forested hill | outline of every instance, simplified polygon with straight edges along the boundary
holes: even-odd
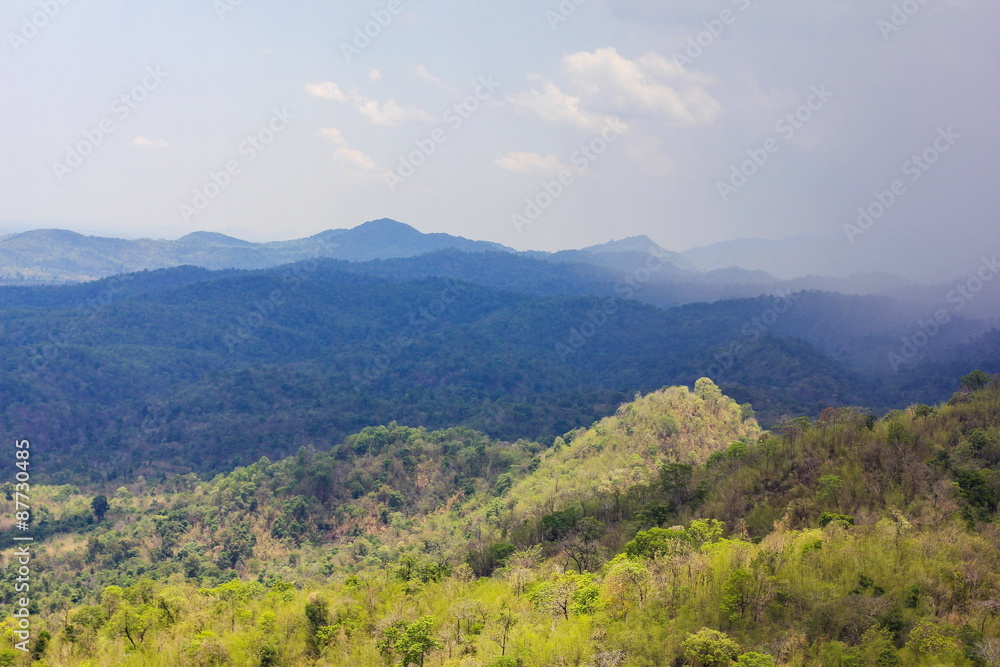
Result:
[[[767,432],[708,379],[639,396],[590,428],[572,431],[546,447],[529,441],[502,442],[464,428],[431,431],[392,424],[363,430],[325,449],[306,449],[275,463],[265,459],[203,483],[189,474],[161,484],[142,478],[105,498],[68,486],[35,488],[34,578],[32,654],[49,665],[89,665],[413,665],[521,667],[532,665],[913,665],[993,666],[1000,650],[1000,383],[975,371],[946,405],[915,405],[878,418],[850,409],[829,409],[816,420],[798,419]],[[8,576],[2,601],[12,605],[14,576]],[[13,664],[15,650],[0,647],[0,660]],[[8,553],[7,572],[18,566]]]
[[[266,455],[279,458],[307,445],[324,446],[364,427],[391,421],[437,429],[460,424],[506,439],[530,438],[545,442],[608,414],[635,393],[710,376],[741,402],[750,402],[765,425],[843,405],[863,406],[876,413],[918,402],[934,402],[948,396],[955,377],[975,367],[998,371],[1000,335],[989,334],[964,347],[954,345],[959,329],[945,329],[894,373],[884,359],[899,345],[898,326],[907,316],[874,298],[813,293],[731,300],[661,309],[622,297],[642,297],[642,281],[585,281],[577,265],[540,262],[508,254],[483,254],[478,265],[461,253],[366,263],[314,260],[261,271],[211,271],[190,267],[136,273],[65,287],[1,288],[0,418],[7,429],[37,433],[50,463],[41,477],[73,483],[132,479],[194,470],[216,472]],[[516,279],[522,264],[536,288],[532,291]],[[508,289],[499,289],[503,275],[516,276]],[[896,324],[878,323],[878,312]]]
[[[745,401],[753,396],[765,421],[818,412],[829,405],[884,405],[869,383],[803,342],[762,333],[748,338],[739,324],[773,307],[772,298],[723,303],[694,317],[688,309],[663,310],[628,299],[529,295],[435,277],[401,281],[344,270],[335,262],[320,261],[262,271],[207,273],[197,268],[133,274],[95,283],[34,291],[0,313],[3,382],[0,387],[3,424],[10,431],[35,433],[48,465],[36,472],[45,480],[100,482],[194,470],[215,472],[265,456],[282,457],[307,445],[325,447],[366,426],[392,421],[435,429],[462,424],[505,439],[531,438],[545,442],[608,414],[635,393],[673,383],[690,385],[713,366],[719,353],[741,343],[735,363],[723,369],[726,388]]]

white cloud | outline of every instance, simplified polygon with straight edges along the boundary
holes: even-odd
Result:
[[[568,167],[559,161],[554,155],[550,154],[543,156],[537,153],[525,152],[509,152],[493,161],[494,165],[512,172],[525,173],[541,173],[548,174],[555,173]]]
[[[376,82],[381,79],[381,75],[380,71],[376,69],[371,69],[367,74],[370,81]]]
[[[432,85],[446,92],[450,95],[455,97],[459,97],[460,93],[455,87],[448,84],[438,77],[430,73],[423,64],[418,64],[414,69],[415,76],[419,80]]]
[[[170,144],[164,140],[156,139],[152,139],[142,136],[138,136],[132,139],[131,144],[133,147],[142,148],[162,148],[169,147]]]
[[[381,125],[394,126],[406,121],[418,121],[429,122],[434,119],[427,112],[415,107],[398,105],[392,98],[383,104],[355,93],[351,93],[351,101],[357,110],[367,117],[374,123]]]
[[[419,79],[432,84],[440,86],[444,86],[444,82],[439,78],[429,73],[424,64],[418,64],[414,70],[416,75]]]
[[[335,128],[321,128],[319,134],[333,143],[337,147],[334,153],[334,159],[341,164],[358,172],[380,172],[378,165],[374,158],[360,150],[349,147],[341,132]]]
[[[322,83],[308,84],[303,88],[310,96],[342,102],[346,102],[346,97],[335,82],[324,82]]]
[[[551,81],[541,79],[537,74],[529,77],[541,81],[542,90],[533,89],[529,91],[512,95],[507,98],[521,114],[533,114],[551,123],[569,125],[593,131],[598,130],[606,124],[610,118],[600,114],[590,113],[580,108],[580,98],[565,93]]]
[[[601,128],[613,117],[657,116],[682,125],[693,126],[711,123],[722,111],[722,105],[710,95],[706,87],[713,82],[711,77],[695,71],[688,71],[672,60],[651,52],[634,60],[627,59],[610,46],[590,52],[583,51],[565,55],[559,64],[563,81],[558,84],[537,74],[528,77],[539,84],[530,90],[514,94],[507,98],[520,113],[533,114],[551,123],[573,126],[593,131]]]
[[[673,61],[652,52],[634,60],[626,59],[612,47],[604,47],[591,52],[578,52],[563,57],[561,65],[572,87],[579,93],[582,106],[595,111],[628,115],[658,115],[685,125],[700,125],[710,123],[722,112],[721,104],[710,95],[705,87],[712,80],[703,74],[688,71]]]
[[[339,146],[346,146],[347,144],[341,132],[335,128],[321,128],[319,132],[320,135],[330,140],[335,144]]]
[[[400,105],[393,99],[381,103],[352,91],[345,94],[335,82],[308,84],[303,88],[311,96],[350,104],[375,124],[391,126],[410,121],[417,121],[428,122],[433,120],[430,114],[416,107]]]

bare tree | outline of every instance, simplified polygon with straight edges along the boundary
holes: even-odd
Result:
[[[1000,667],[1000,639],[992,638],[986,638],[977,643],[975,650],[976,655],[982,659],[986,663],[987,667]]]
[[[499,611],[491,616],[492,623],[487,636],[501,648],[501,655],[504,656],[512,628],[517,622],[517,615],[504,604]]]
[[[617,667],[623,663],[626,657],[624,651],[615,649],[611,650],[600,651],[594,655],[592,665],[594,667]]]

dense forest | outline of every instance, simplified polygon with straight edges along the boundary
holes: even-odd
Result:
[[[307,446],[323,450],[366,427],[396,421],[437,429],[463,425],[504,441],[525,438],[550,446],[557,436],[608,415],[634,394],[711,375],[729,396],[752,404],[766,426],[801,415],[816,417],[829,405],[856,405],[880,415],[895,406],[945,399],[955,377],[976,366],[992,372],[1000,355],[1000,335],[990,334],[947,358],[928,349],[919,366],[895,373],[877,370],[858,349],[884,355],[891,340],[876,336],[866,316],[882,307],[820,293],[741,299],[663,309],[634,300],[639,290],[601,298],[572,278],[572,269],[540,261],[532,275],[545,293],[514,292],[486,284],[498,281],[507,263],[528,261],[498,253],[482,256],[479,272],[470,272],[476,256],[457,253],[438,270],[459,272],[484,284],[419,273],[428,271],[427,259],[352,264],[321,259],[260,271],[210,271],[190,267],[130,274],[79,285],[0,289],[4,307],[0,313],[0,422],[7,430],[33,433],[46,464],[38,470],[39,479],[55,483],[120,485],[140,476],[156,481],[191,472],[214,474],[267,457],[279,459]]]
[[[328,446],[306,447],[277,462],[264,458],[204,482],[190,472],[160,481],[141,477],[103,495],[69,484],[35,488],[36,633],[28,656],[8,646],[0,650],[0,664],[105,665],[621,665],[1000,665],[1000,383],[979,371],[963,376],[960,389],[943,405],[916,404],[881,417],[853,408],[827,408],[816,419],[798,418],[761,429],[750,406],[728,399],[709,378],[639,396],[586,428],[573,429],[547,443],[501,440],[464,427],[430,430],[393,424],[365,428]],[[4,602],[10,605],[16,563],[7,551]],[[8,641],[16,624],[6,619]]]

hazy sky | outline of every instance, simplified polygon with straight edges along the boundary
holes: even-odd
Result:
[[[900,272],[941,278],[971,272],[985,251],[998,252],[1000,196],[1000,3],[989,0],[865,0],[834,2],[739,0],[680,2],[610,0],[302,2],[247,0],[143,2],[37,0],[0,3],[0,234],[47,226],[112,236],[174,238],[195,230],[219,231],[250,240],[289,239],[386,216],[419,228],[496,241],[521,249],[561,250],[643,233],[673,251],[739,237],[779,238],[805,233],[829,236],[831,252]],[[878,214],[858,224],[859,206]]]

